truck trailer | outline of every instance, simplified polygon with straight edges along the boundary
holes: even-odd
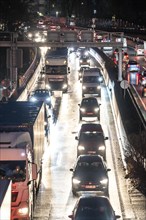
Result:
[[[53,50],[48,50],[46,54],[45,63],[45,77],[46,85],[48,85],[49,90],[52,92],[57,90],[58,91],[62,91],[63,93],[67,92],[68,88],[68,74],[70,73],[70,69],[68,66],[68,49],[66,48],[56,48]]]
[[[28,102],[26,101],[22,102],[14,102],[0,103],[0,180],[12,180],[11,203],[11,220],[17,220],[15,219],[24,220],[29,220],[33,219],[33,212],[35,204],[37,193],[41,179],[42,173],[42,161],[44,150],[44,105],[42,102],[34,103]]]

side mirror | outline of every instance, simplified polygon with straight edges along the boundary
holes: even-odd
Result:
[[[77,136],[76,135],[75,140],[79,140]]]
[[[108,140],[108,137],[105,137],[104,140]]]
[[[108,167],[107,172],[111,171],[110,167],[109,169]]]
[[[68,217],[72,219],[73,217],[73,215],[69,215]]]
[[[70,171],[73,172],[73,168],[70,168]]]

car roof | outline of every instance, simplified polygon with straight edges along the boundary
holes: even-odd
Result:
[[[129,60],[128,64],[138,64],[137,61],[133,60]]]
[[[90,199],[100,201],[106,201],[104,200],[109,201],[109,198],[105,196],[96,195],[90,194],[86,194],[88,195],[81,195],[79,198],[79,200],[86,200]]]
[[[89,132],[94,131],[102,132],[103,134],[103,130],[101,124],[89,123],[85,123],[87,124],[82,124],[81,127],[81,132],[91,131]]]
[[[84,162],[89,162],[89,163],[93,161],[100,162],[102,162],[103,161],[101,156],[99,155],[81,155],[78,157],[78,161],[82,162],[86,161]]]

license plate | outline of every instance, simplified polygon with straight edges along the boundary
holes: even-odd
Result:
[[[88,112],[87,115],[93,115],[93,113],[92,112]]]
[[[89,154],[95,154],[97,152],[95,151],[88,151]]]
[[[88,189],[95,189],[97,187],[94,185],[85,185],[85,188]]]

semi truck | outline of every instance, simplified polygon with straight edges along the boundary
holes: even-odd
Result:
[[[32,220],[33,216],[36,198],[40,183],[42,174],[42,161],[44,150],[44,106],[43,102],[33,103],[26,101],[21,102],[17,101],[13,102],[0,103],[0,180],[12,180],[11,199],[11,220],[17,220],[15,219],[24,220]]]
[[[70,69],[68,65],[68,49],[66,48],[57,48],[53,49],[48,49],[45,59],[45,78],[46,86],[48,86],[48,89],[52,92],[57,90],[58,91],[62,91],[63,93],[67,92],[68,88],[68,74],[70,73]]]

